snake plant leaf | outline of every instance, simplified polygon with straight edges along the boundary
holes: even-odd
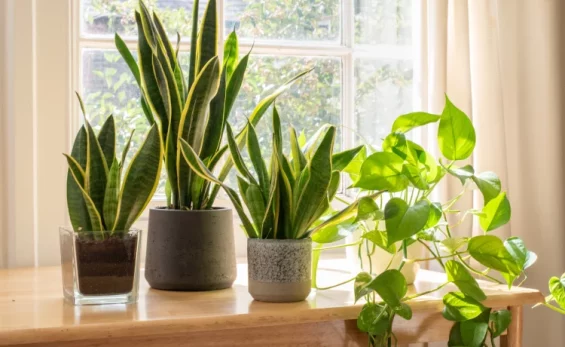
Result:
[[[242,156],[239,150],[230,125],[227,123],[227,140],[232,159],[233,159],[235,166],[240,174],[245,178],[251,183],[257,185],[257,181],[250,172],[245,164]]]
[[[104,230],[104,225],[102,224],[102,220],[97,208],[86,190],[80,187],[78,179],[74,174],[72,170],[68,170],[72,178],[75,185],[72,190],[77,189],[81,192],[82,196],[82,201],[74,200],[75,196],[72,196],[72,200],[68,200],[69,210],[73,209],[75,211],[76,207],[81,208],[80,205],[84,204],[86,209],[89,222],[84,224],[85,226],[80,225],[74,230],[76,231],[80,230],[87,231],[100,231]]]
[[[82,167],[81,166],[74,158],[69,155],[65,154],[63,154],[66,158],[69,166],[69,170],[72,171],[73,175],[76,177],[76,181],[78,185],[82,188],[86,187],[85,186],[85,182],[86,174]]]
[[[194,82],[183,111],[179,125],[179,134],[178,138],[186,140],[198,154],[201,150],[204,127],[206,123],[207,106],[217,90],[219,83],[219,69],[218,58],[214,57],[205,66]],[[186,205],[189,201],[188,197],[189,189],[189,167],[185,161],[181,160],[181,153],[177,150],[176,166],[177,168],[177,178],[180,203],[181,207]]]
[[[157,84],[165,112],[167,121],[161,124],[164,127],[168,127],[170,123],[172,127],[171,118],[172,120],[172,107],[171,98],[172,94],[169,88],[166,75],[162,65],[157,56],[153,54],[152,59],[153,68],[155,75]]]
[[[248,131],[246,140],[248,153],[253,166],[258,177],[260,187],[262,192],[265,192],[264,197],[267,198],[266,193],[269,188],[269,184],[270,180],[268,174],[267,169],[260,147],[258,139],[255,128],[251,123],[248,123]]]
[[[102,216],[107,229],[114,230],[113,228],[116,221],[118,204],[120,185],[120,165],[115,157],[110,168],[108,180],[106,188],[103,208],[103,212]]]
[[[314,69],[310,69],[298,74],[286,82],[269,95],[260,101],[253,111],[248,120],[251,125],[256,126],[270,106],[271,106],[278,96],[290,88],[295,82],[306,74],[312,71]],[[230,157],[226,161],[219,174],[218,179],[223,182],[228,175],[233,165],[233,163]],[[248,130],[248,125],[237,134],[236,138],[239,148],[243,148]],[[214,201],[219,191],[219,186],[215,186],[210,195],[210,205]],[[211,208],[211,205],[207,206]]]
[[[270,188],[267,202],[266,213],[261,226],[260,234],[260,238],[266,239],[267,238],[277,238],[279,210],[280,206],[277,202],[279,198],[279,167],[276,158],[276,154],[273,153],[271,163],[271,177]]]
[[[162,155],[161,143],[158,131],[157,126],[153,125],[148,132],[142,145],[139,150],[131,161],[125,173],[119,196],[118,217],[113,229],[119,231],[128,230],[143,211],[149,202],[158,185],[160,173],[161,173]]]
[[[298,231],[307,230],[310,225],[315,221],[311,219],[318,206],[326,196],[331,179],[332,173],[331,158],[336,130],[332,125],[327,131],[321,142],[312,157],[309,163],[310,173],[310,178],[306,184],[303,192],[296,205],[296,213],[293,228]]]
[[[220,72],[220,68],[217,55],[215,56],[202,68],[200,73],[197,77],[191,90],[190,90],[188,98],[183,110],[179,127],[179,137],[186,140],[197,153],[200,153],[202,145],[202,140],[204,133],[204,127],[207,121],[206,117],[207,107],[210,101],[216,93],[219,86]]]
[[[364,147],[363,145],[356,147],[351,149],[336,153],[332,155],[332,169],[342,172],[341,171],[346,168],[357,155]]]
[[[150,12],[144,3],[143,0],[139,0],[139,9],[140,17],[144,35],[147,39],[149,45],[154,51],[156,48],[156,37],[157,33],[151,18]]]
[[[190,44],[191,42],[190,52],[197,52],[198,31],[199,5],[199,0],[194,0],[193,5],[192,22],[191,35]],[[190,54],[189,61],[189,70],[187,87],[189,91],[190,90],[197,75],[196,64],[196,58],[197,54]]]
[[[123,40],[118,33],[115,33],[114,39],[115,45],[118,51],[128,66],[132,73],[135,79],[139,86],[141,86],[141,83],[139,67],[133,56],[133,55]]]
[[[306,159],[300,147],[296,130],[291,126],[289,130],[290,134],[290,138],[292,157],[292,165],[294,172],[294,176],[298,177],[306,165]]]
[[[172,69],[177,65],[177,60],[175,52],[171,43],[168,37],[168,35],[159,17],[153,12],[153,23],[157,33],[156,42],[162,44],[162,49],[164,49],[168,61]],[[179,89],[179,94],[182,95],[183,91]],[[175,81],[177,80],[175,75]]]
[[[197,76],[203,68],[207,64],[209,60],[218,55],[217,49],[218,45],[218,30],[216,0],[209,0],[205,10],[197,40],[196,55],[196,62]]]
[[[142,95],[140,100],[143,112],[148,121],[151,125],[155,122],[154,118],[149,106],[145,100],[145,92],[142,86],[139,67],[133,56],[133,55],[121,37],[116,33],[114,39],[115,45],[118,51],[128,66],[134,77],[140,89]]]
[[[129,137],[125,145],[121,155],[120,168],[122,169],[126,159],[128,153],[130,148],[132,139],[135,132],[135,130],[134,128],[131,132]]]
[[[92,230],[90,219],[85,203],[83,199],[81,190],[79,189],[81,185],[76,182],[71,173],[71,169],[69,167],[67,178],[67,197],[69,214],[72,226],[75,231],[82,230]],[[87,161],[87,136],[85,127],[83,125],[77,134],[72,148],[71,155],[72,160],[76,162],[81,169],[76,171],[83,174],[82,185],[86,189],[88,186],[87,177],[85,172]]]
[[[94,133],[94,131],[89,123],[85,119],[85,125],[87,137],[87,147],[88,149],[87,166],[85,171],[87,175],[88,187],[89,188],[87,192],[90,198],[94,203],[99,213],[103,211],[104,194],[107,180],[108,168],[98,140]]]
[[[327,192],[327,197],[319,204],[318,208],[312,217],[312,220],[316,221],[326,213],[330,207],[331,202],[335,196],[339,187],[340,180],[340,176],[341,176],[339,171],[333,171],[330,182]]]
[[[314,150],[316,148],[316,144],[320,144],[319,143],[326,132],[330,126],[329,124],[325,124],[317,130],[306,142],[303,147],[303,153],[305,154],[306,158],[311,158]]]
[[[226,89],[225,107],[224,111],[225,115],[225,119],[228,119],[229,114],[230,114],[238,95],[244,79],[248,64],[249,58],[251,53],[251,49],[238,63],[230,77],[229,77]],[[257,124],[258,121],[253,123]]]
[[[138,66],[140,71],[141,83],[142,87],[141,89],[145,91],[144,98],[153,114],[155,114],[161,123],[161,128],[164,136],[164,132],[168,127],[168,121],[165,108],[163,102],[156,79],[153,67],[153,50],[149,42],[149,38],[144,30],[140,12],[136,12],[135,15],[138,31]],[[134,74],[136,73],[132,70]]]
[[[111,114],[103,124],[101,129],[98,135],[98,142],[99,142],[106,161],[107,166],[110,167],[115,156],[116,149],[115,132],[115,125],[114,118]]]
[[[250,238],[257,238],[258,234],[253,225],[245,213],[240,199],[235,191],[224,184],[210,172],[206,166],[198,156],[194,150],[184,139],[180,139],[180,146],[183,156],[187,163],[194,172],[194,173],[203,178],[219,185],[225,190],[241,220],[244,229]]]
[[[296,206],[298,205],[298,202],[310,178],[310,175],[311,171],[309,166],[306,166],[302,171],[295,183],[293,191],[293,205]]]
[[[237,61],[239,57],[239,49],[238,38],[236,33],[234,29],[228,36],[224,44],[224,50],[223,65],[226,70],[226,78],[229,82],[235,69],[237,65]]]
[[[260,188],[258,185],[251,183],[245,192],[240,192],[247,206],[254,224],[256,226],[260,227],[264,218],[266,210],[266,206],[264,198]]]
[[[203,140],[202,149],[199,156],[204,159],[211,157],[219,147],[222,141],[222,136],[224,133],[226,121],[224,110],[225,106],[226,90],[226,67],[222,66],[219,84],[216,95],[212,99],[209,106],[208,119]]]

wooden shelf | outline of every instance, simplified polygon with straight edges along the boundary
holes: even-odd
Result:
[[[307,301],[287,304],[264,303],[253,301],[247,290],[246,264],[239,264],[238,269],[238,278],[232,289],[209,292],[169,292],[150,289],[143,278],[141,282],[139,303],[133,305],[73,306],[64,302],[62,295],[60,267],[52,267],[0,270],[0,345],[37,344],[57,346],[95,345],[107,341],[129,341],[118,345],[142,345],[149,340],[166,347],[169,337],[185,338],[191,336],[211,341],[213,336],[220,338],[222,331],[232,331],[226,335],[235,339],[247,331],[267,332],[280,327],[299,334],[301,329],[325,322],[336,325],[340,322],[347,331],[355,330],[355,321],[362,304],[355,305],[351,283],[326,291],[313,291]],[[397,319],[396,324],[403,328],[398,333],[401,340],[415,340],[405,335],[423,324],[446,324],[450,322],[441,322],[442,294],[456,288],[448,286],[437,294],[421,297],[409,303],[415,313],[413,320],[408,322]],[[484,305],[492,307],[504,307],[534,304],[544,299],[537,290],[516,287],[510,291],[506,286],[496,285],[480,282],[488,297]],[[345,261],[333,260],[321,263],[320,281],[324,284],[336,283],[353,275],[339,269]],[[412,293],[426,291],[446,281],[444,274],[421,270],[415,285],[410,288]],[[419,333],[416,340],[431,341],[429,336]],[[438,339],[444,336],[444,332],[432,338]],[[172,341],[171,346],[179,343]]]

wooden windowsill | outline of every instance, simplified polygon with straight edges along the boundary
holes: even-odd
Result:
[[[362,305],[354,303],[351,283],[326,291],[312,291],[307,301],[287,304],[264,303],[253,301],[247,290],[246,264],[238,264],[238,280],[231,289],[208,292],[169,292],[150,289],[145,280],[141,278],[139,302],[133,305],[73,306],[64,302],[62,296],[60,267],[52,267],[0,270],[0,345],[34,344],[47,343],[55,344],[109,338],[136,338],[147,336],[177,335],[198,332],[323,322],[355,320]],[[542,296],[536,289],[516,288],[510,291],[504,286],[481,283],[488,297],[484,304],[491,307],[503,307],[534,304],[542,300]],[[334,259],[321,262],[320,285],[329,285],[353,276],[343,269],[344,259]],[[409,303],[414,312],[440,312],[442,308],[441,295],[447,291],[455,289],[449,286],[431,296],[423,296]],[[416,285],[409,288],[413,292],[421,292],[432,288],[446,281],[443,274],[421,270],[418,275]]]

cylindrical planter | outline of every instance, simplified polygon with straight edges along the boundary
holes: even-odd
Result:
[[[248,282],[249,292],[255,300],[269,302],[293,302],[305,300],[311,290],[311,284],[312,240],[308,238],[299,240],[285,239],[248,239],[247,249],[248,265]]]
[[[77,232],[67,228],[60,228],[60,245],[64,300],[76,305],[132,303],[137,301],[138,286],[139,254],[141,242],[141,231],[134,229],[127,231],[81,231]]]
[[[145,277],[152,288],[164,290],[187,291],[205,291],[223,289],[231,287],[237,276],[232,215],[231,208],[215,208],[211,210],[171,210],[162,208],[150,209],[145,270]]]

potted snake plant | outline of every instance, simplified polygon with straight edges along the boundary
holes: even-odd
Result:
[[[251,167],[246,166],[231,129],[227,127],[228,145],[238,173],[239,194],[233,189],[224,184],[211,173],[189,143],[182,139],[181,146],[184,157],[195,173],[207,180],[222,186],[231,199],[240,218],[248,238],[248,266],[249,292],[257,301],[278,302],[302,301],[309,295],[311,288],[312,252],[312,235],[330,230],[332,226],[350,217],[355,203],[336,213],[327,214],[340,183],[340,173],[357,154],[361,147],[333,154],[336,132],[335,126],[324,126],[311,140],[301,146],[294,128],[290,127],[291,158],[283,153],[283,141],[279,116],[276,107],[273,107],[272,155],[269,167],[263,158],[253,125],[249,124],[246,138]],[[249,214],[244,209],[244,203]]]
[[[144,140],[124,171],[124,163],[130,147],[131,137],[125,146],[120,157],[117,157],[115,124],[112,116],[108,117],[97,135],[85,117],[85,123],[80,129],[75,138],[71,154],[65,154],[69,168],[67,178],[67,202],[72,228],[60,228],[60,239],[64,298],[74,304],[132,303],[137,300],[139,257],[141,239],[141,231],[131,227],[149,202],[157,186],[161,168],[162,151],[157,126],[151,127]],[[79,98],[83,114],[85,108]]]
[[[159,135],[164,148],[163,160],[167,174],[167,206],[150,210],[145,276],[152,288],[168,290],[213,290],[231,287],[236,277],[236,264],[231,209],[216,206],[215,201],[219,188],[195,174],[182,158],[179,141],[183,140],[191,145],[208,170],[214,170],[227,151],[227,146],[221,146],[229,116],[245,76],[250,52],[239,59],[238,37],[233,31],[225,41],[223,60],[218,57],[218,20],[215,0],[209,0],[198,30],[199,4],[197,0],[193,4],[193,21],[189,72],[186,80],[177,58],[180,36],[174,49],[158,15],[150,12],[141,0],[135,15],[138,28],[137,62],[120,36],[116,34],[115,39],[116,46],[136,79],[141,91],[141,105],[150,124],[157,124]],[[251,124],[257,124],[269,106],[285,90],[298,78],[301,73],[261,101],[249,117]],[[233,164],[228,155],[218,177],[221,181],[225,180]],[[243,146],[247,128],[243,128],[235,139],[239,146]]]

